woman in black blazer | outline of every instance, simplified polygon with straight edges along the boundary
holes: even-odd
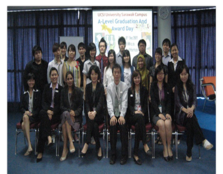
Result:
[[[148,91],[142,84],[141,75],[139,71],[135,70],[132,75],[132,84],[131,86],[128,90],[128,103],[127,116],[127,120],[126,120],[130,125],[134,125],[135,127],[135,138],[134,153],[133,158],[136,164],[141,165],[142,163],[138,156],[139,143],[141,139],[144,147],[144,150],[146,154],[150,154],[148,144],[147,146],[146,139],[146,132],[145,125],[148,121],[148,101],[147,103],[148,97]]]
[[[44,90],[42,96],[42,109],[40,112],[40,130],[37,148],[38,155],[37,156],[37,162],[41,161],[44,149],[45,142],[48,140],[48,146],[51,146],[52,144],[51,129],[51,125],[60,122],[60,113],[61,115],[60,108],[60,97],[62,88],[57,82],[58,76],[59,78],[58,72],[56,68],[52,67],[49,74],[51,80],[50,84],[45,85]]]
[[[192,155],[193,139],[195,136],[195,140],[196,144],[203,144],[204,148],[208,150],[212,148],[213,146],[209,141],[205,139],[195,114],[194,114],[196,106],[196,94],[195,87],[191,80],[188,67],[185,65],[183,65],[180,70],[179,79],[180,79],[176,86],[175,93],[175,103],[176,103],[175,107],[176,115],[175,113],[177,125],[178,124],[186,127],[187,137],[187,148],[186,161],[191,161],[192,159]]]
[[[173,154],[171,148],[172,127],[172,118],[170,112],[171,109],[170,92],[169,88],[165,82],[165,68],[161,65],[159,65],[156,69],[153,83],[152,83],[150,92],[151,98],[152,114],[153,118],[152,119],[154,124],[159,127],[159,132],[162,142],[164,148],[163,151],[163,156],[165,161],[168,161],[173,159]]]
[[[37,89],[35,89],[35,77],[33,73],[29,73],[27,76],[27,82],[25,87],[25,91],[21,96],[20,109],[23,114],[23,116],[20,122],[23,131],[28,143],[28,148],[24,156],[27,156],[33,151],[32,146],[30,140],[30,124],[33,123],[38,122],[39,120],[39,112],[41,108],[41,92]]]
[[[168,63],[168,83],[171,90],[171,104],[172,102],[171,111],[171,115],[175,114],[174,113],[174,95],[175,87],[179,79],[179,70],[185,63],[184,59],[181,59],[178,54],[179,52],[177,44],[176,45],[175,43],[171,45],[171,52],[172,58]],[[175,123],[175,120],[174,121]]]
[[[83,100],[83,94],[81,90],[77,87],[75,87],[73,74],[71,71],[67,71],[66,76],[65,74],[66,82],[65,87],[62,89],[61,94],[61,102],[60,106],[62,114],[61,117],[61,121],[63,137],[64,142],[63,145],[63,150],[62,155],[60,159],[60,161],[64,161],[66,159],[68,151],[67,146],[67,138],[69,139],[70,147],[69,145],[71,153],[75,152],[75,149],[71,132],[71,127],[75,130],[79,130],[81,121],[82,121]]]
[[[97,157],[99,161],[100,160],[101,160],[103,155],[102,152],[99,139],[99,131],[98,126],[103,123],[104,119],[104,111],[103,107],[104,103],[104,89],[103,85],[97,80],[100,80],[100,71],[98,67],[99,66],[93,65],[90,68],[89,73],[89,77],[92,82],[87,85],[85,90],[86,90],[85,94],[86,106],[86,110],[88,114],[87,123],[86,140],[83,148],[81,152],[81,157],[85,156],[86,152],[87,152],[88,146],[91,141],[91,136],[92,134],[94,138],[96,142]]]

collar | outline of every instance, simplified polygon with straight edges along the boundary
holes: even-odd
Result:
[[[50,88],[52,88],[52,81],[50,84]],[[58,82],[55,89],[57,88],[58,90]]]
[[[61,58],[59,63],[56,61],[56,58],[54,58],[54,63],[56,64],[62,64],[64,60],[61,60]]]
[[[37,89],[33,89],[33,92],[38,92],[40,90]],[[24,94],[29,93],[28,89],[27,91],[24,91]]]
[[[170,52],[169,52],[166,57],[163,55],[162,56],[162,57],[167,58],[170,57]]]
[[[183,61],[182,60],[178,55],[178,59],[177,62],[179,61]],[[174,63],[174,61],[172,57],[171,60],[168,61]]]

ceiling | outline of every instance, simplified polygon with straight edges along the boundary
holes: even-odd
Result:
[[[31,11],[29,10],[34,11],[45,10],[49,9],[54,10],[68,10],[66,9],[75,10],[88,10],[94,8],[105,8],[105,7],[109,9],[111,8],[114,9],[114,7],[117,8],[115,9],[122,8],[137,8],[135,7],[122,7],[113,6],[113,7],[109,6],[98,7],[96,6],[61,6],[8,6],[8,11],[27,11],[25,10]],[[216,9],[216,6],[171,6],[171,11],[188,11],[194,9],[196,10],[207,9],[211,8]],[[158,6],[146,6],[148,7],[137,6],[140,8],[152,8],[154,12],[158,12],[157,11]]]

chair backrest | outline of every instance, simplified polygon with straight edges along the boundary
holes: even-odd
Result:
[[[203,77],[203,83],[202,84],[210,83],[214,84],[216,90],[216,76],[205,76],[207,77]],[[206,86],[205,88],[206,96],[211,96],[209,95],[215,94],[215,93],[212,86]]]

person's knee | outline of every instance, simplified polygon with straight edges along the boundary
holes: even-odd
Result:
[[[29,119],[28,115],[24,114],[23,116],[23,120],[24,122],[28,122],[29,120]]]

